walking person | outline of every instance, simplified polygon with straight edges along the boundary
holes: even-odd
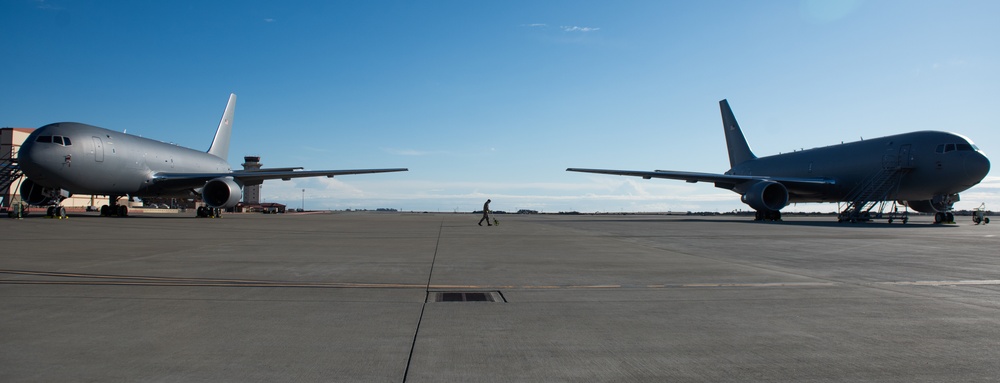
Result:
[[[491,222],[489,218],[489,205],[491,201],[489,198],[485,203],[483,207],[483,215],[481,219],[477,225],[482,226],[482,222],[485,220],[487,222],[488,226],[492,226]]]

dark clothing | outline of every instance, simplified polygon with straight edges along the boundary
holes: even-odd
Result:
[[[484,204],[483,211],[483,216],[479,222],[480,227],[481,225],[484,220],[487,222],[488,226],[493,226],[490,222],[488,212],[489,214],[489,206],[490,200],[489,200]]]

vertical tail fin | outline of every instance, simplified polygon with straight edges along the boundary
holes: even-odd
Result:
[[[228,154],[236,101],[236,95],[232,92],[212,143],[207,153],[209,153],[228,161]]]
[[[731,167],[734,167],[743,162],[757,158],[751,150],[736,120],[727,100],[724,99],[719,102],[727,144]]]

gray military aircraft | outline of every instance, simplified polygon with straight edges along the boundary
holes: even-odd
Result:
[[[65,209],[58,205],[74,193],[109,196],[109,204],[101,207],[101,216],[128,216],[127,206],[117,204],[119,197],[186,197],[200,195],[206,206],[198,209],[198,217],[218,217],[223,209],[236,206],[241,199],[243,186],[260,184],[265,180],[324,176],[330,178],[341,175],[408,171],[405,168],[303,171],[298,168],[267,168],[255,170],[232,170],[227,160],[237,95],[231,94],[213,141],[207,153],[171,144],[79,123],[67,122],[50,124],[37,129],[28,136],[18,152],[19,167],[26,176],[20,187],[22,198],[31,205],[49,206],[48,216],[65,215]]]
[[[742,195],[742,201],[757,211],[755,220],[781,220],[780,210],[790,203],[809,202],[845,202],[848,206],[839,214],[839,220],[855,221],[871,219],[871,210],[877,205],[885,206],[884,201],[897,201],[918,212],[935,213],[935,223],[954,222],[953,204],[959,200],[959,193],[979,183],[989,173],[990,161],[968,138],[958,134],[938,131],[920,131],[758,158],[751,150],[726,100],[720,100],[720,106],[731,168],[722,174],[659,170],[645,171],[570,168],[569,171],[683,180],[691,183],[709,182]]]

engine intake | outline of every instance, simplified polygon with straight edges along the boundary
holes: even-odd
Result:
[[[935,195],[931,200],[910,201],[906,201],[906,204],[909,208],[919,212],[926,213],[948,212],[952,210],[954,203],[960,200],[959,194],[953,194],[951,195]]]
[[[215,208],[226,208],[235,207],[242,198],[242,186],[231,177],[221,177],[210,180],[206,183],[202,190],[203,201],[210,207]]]
[[[761,181],[752,185],[745,194],[741,197],[742,202],[748,205],[752,208],[758,211],[778,211],[787,205],[788,199],[788,194],[787,190],[782,184],[772,181]]]

